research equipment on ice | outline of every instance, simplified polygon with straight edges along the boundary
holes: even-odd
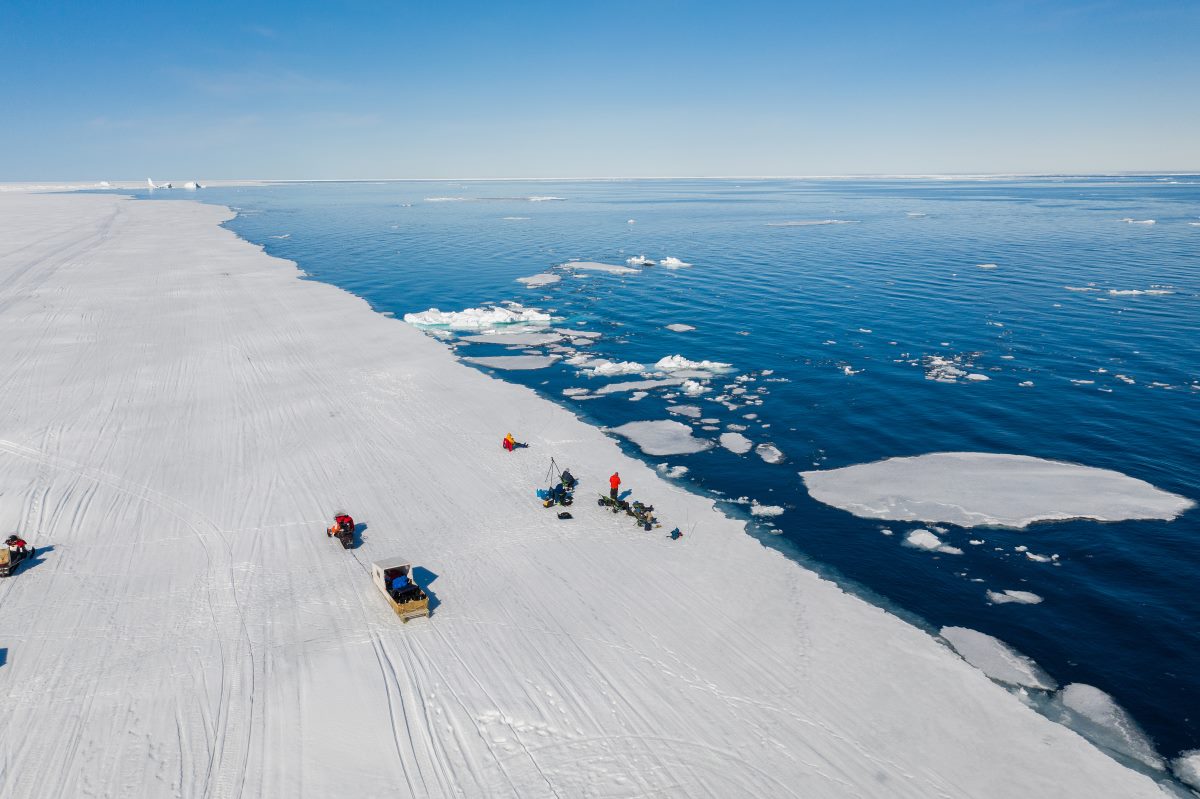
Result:
[[[396,615],[406,624],[409,619],[430,615],[428,595],[412,580],[412,566],[410,561],[400,556],[372,562],[372,578],[377,588],[384,594]]]

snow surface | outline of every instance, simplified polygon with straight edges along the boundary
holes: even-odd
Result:
[[[1134,519],[1172,519],[1194,505],[1191,500],[1159,490],[1146,482],[1113,471],[1026,456],[967,452],[949,452],[886,460],[830,470],[801,472],[810,494],[818,500],[866,518],[952,523],[965,527],[986,525],[1020,528],[1039,521],[1085,518],[1107,521]]]
[[[628,439],[637,445],[647,455],[657,456],[692,453],[706,450],[714,446],[710,440],[693,437],[691,426],[673,420],[633,421],[608,430]]]
[[[0,356],[9,390],[0,394],[0,515],[45,552],[0,586],[1,795],[15,797],[540,796],[889,797],[1153,797],[1156,785],[1025,706],[919,629],[843,591],[754,539],[706,499],[677,487],[566,409],[458,362],[444,346],[338,289],[315,282],[218,226],[233,213],[197,202],[0,193]],[[617,468],[635,496],[653,502],[665,529],[647,533],[590,502],[576,502],[573,521],[560,521],[533,498],[552,455],[595,490]],[[400,624],[369,580],[369,561],[399,554],[412,558],[435,600],[432,617]],[[344,508],[365,524],[360,548],[344,552],[322,532],[334,512]],[[498,442],[509,429],[531,448],[507,454]]]
[[[1010,685],[1052,691],[1058,687],[1056,682],[1031,659],[1019,653],[1003,642],[989,635],[963,627],[946,626],[941,629],[940,634],[965,660],[996,681]]]

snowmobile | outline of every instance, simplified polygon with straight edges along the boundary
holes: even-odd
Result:
[[[327,529],[327,537],[337,537],[344,549],[351,549],[354,544],[354,538],[355,524],[353,518],[344,513],[340,513],[335,516],[334,524]]]
[[[635,518],[639,525],[643,527],[646,531],[650,531],[652,527],[661,526],[653,514],[654,506],[646,505],[636,500],[632,504],[627,513]]]
[[[384,595],[395,613],[405,624],[409,619],[430,615],[428,595],[412,579],[412,563],[404,558],[394,557],[372,563],[372,578],[376,586]]]
[[[598,499],[598,505],[604,507],[611,509],[614,514],[618,513],[622,511],[629,512],[630,506],[628,502],[620,499],[614,499],[608,495],[600,495]]]
[[[9,549],[6,547],[0,550],[0,578],[10,577],[15,572],[19,564],[26,560],[32,559],[36,554],[36,549],[31,547],[23,552]]]

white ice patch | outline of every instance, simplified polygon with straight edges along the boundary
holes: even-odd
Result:
[[[628,397],[629,401],[639,401],[643,399],[648,396],[648,392],[644,391],[635,391]]]
[[[961,549],[947,545],[930,530],[919,528],[909,532],[904,541],[904,545],[913,548],[950,554],[959,555],[963,554]]]
[[[775,517],[784,514],[784,508],[780,506],[760,504],[757,500],[752,500],[750,508],[751,514],[758,517]]]
[[[1182,782],[1200,793],[1200,750],[1191,750],[1181,753],[1172,763],[1172,769],[1176,777]]]
[[[1161,288],[1152,288],[1150,289],[1108,289],[1107,294],[1115,296],[1136,296],[1147,295],[1154,296],[1171,295],[1175,293],[1173,290]]]
[[[560,341],[563,337],[557,333],[491,333],[461,336],[459,340],[473,343],[494,344],[509,346],[542,346]]]
[[[431,308],[423,312],[405,314],[403,318],[406,323],[420,327],[444,327],[452,329],[477,329],[519,323],[550,323],[552,319],[551,315],[534,308],[528,308],[518,305],[513,305],[506,308],[494,307],[469,308],[462,311],[452,312],[443,312],[436,308]]]
[[[1006,604],[1010,603],[1027,604],[1038,604],[1044,601],[1042,597],[1034,593],[1025,591],[1007,589],[1001,592],[987,590],[986,594],[988,601],[997,604]]]
[[[1063,712],[1063,723],[1101,747],[1126,756],[1156,770],[1165,770],[1165,764],[1146,735],[1128,714],[1106,693],[1092,686],[1078,683],[1073,683],[1063,688],[1056,698]]]
[[[632,361],[616,362],[603,359],[595,360],[589,360],[580,366],[580,370],[592,376],[601,377],[635,374],[639,374],[645,371],[645,365]]]
[[[731,364],[706,360],[693,361],[678,354],[662,358],[654,364],[654,370],[668,372],[677,372],[683,370],[694,372],[716,373],[728,371],[733,368]]]
[[[983,270],[994,270],[998,268],[998,265],[994,263],[985,263],[981,264],[977,264],[976,268]]]
[[[698,418],[702,416],[702,411],[700,407],[691,405],[673,405],[667,407],[667,411],[672,414],[679,415],[691,418]]]
[[[666,325],[666,329],[676,332],[688,332],[696,329],[694,326],[681,323],[674,323]]]
[[[782,464],[786,459],[785,455],[775,445],[768,443],[758,444],[755,450],[762,460],[769,464]],[[746,414],[744,418],[756,418],[757,414]]]
[[[670,386],[680,386],[681,380],[665,378],[667,379],[657,379],[619,382],[604,385],[596,389],[595,393],[601,395],[627,391],[635,392]]]
[[[830,470],[800,473],[813,498],[865,518],[953,523],[964,527],[997,526],[1021,528],[1038,521],[1078,519],[1117,521],[1132,519],[1172,519],[1193,506],[1192,500],[1159,490],[1148,483],[1113,471],[1026,456],[986,453],[954,452],[891,459]]]
[[[653,260],[648,258],[644,255],[638,255],[626,259],[626,264],[633,267],[642,266],[651,266],[657,263]]]
[[[531,288],[550,285],[560,282],[561,276],[556,274],[548,273],[541,273],[539,274],[517,278],[517,281]]]
[[[688,467],[679,465],[674,466],[664,463],[658,465],[656,468],[660,473],[669,478],[673,478],[677,479],[683,477],[688,471]]]
[[[686,268],[692,266],[692,263],[685,262],[678,258],[672,256],[668,256],[659,262],[661,266],[672,269]]]
[[[638,274],[641,270],[627,266],[607,264],[596,262],[576,261],[562,264],[562,266],[573,270],[577,270],[615,274]]]
[[[689,379],[685,379],[681,385],[681,391],[688,396],[698,396],[702,394],[710,392],[710,388],[694,380]]]
[[[1056,682],[1031,659],[1019,653],[1003,642],[991,636],[968,628],[948,626],[941,629],[940,634],[962,658],[992,679],[1008,685],[1051,691],[1058,687]]]
[[[695,453],[709,449],[714,445],[711,441],[694,437],[692,428],[682,423],[670,420],[630,422],[620,426],[608,429],[608,431],[622,436],[633,442],[647,455],[658,456]]]
[[[519,355],[515,356],[469,357],[462,358],[463,361],[485,367],[502,370],[534,370],[548,367],[561,357],[557,355]]]
[[[1130,217],[1126,217],[1119,220],[1120,221],[1129,224],[1152,225],[1156,224],[1156,220],[1151,219],[1141,220],[1136,220]]]
[[[752,442],[739,432],[726,432],[721,434],[719,438],[721,446],[734,453],[740,455],[744,454],[750,451],[753,446]]]

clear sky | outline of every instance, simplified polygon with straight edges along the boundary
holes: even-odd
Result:
[[[1200,170],[1200,1],[807,2],[650,0],[595,2],[218,2],[39,2],[4,0],[0,4],[0,180],[299,178],[780,175]]]

